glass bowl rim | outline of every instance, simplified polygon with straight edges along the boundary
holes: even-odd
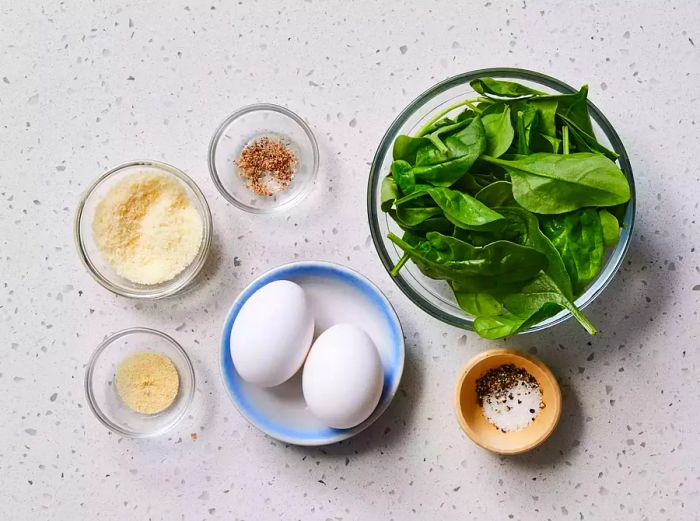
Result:
[[[200,188],[189,176],[179,169],[167,163],[155,160],[141,159],[124,162],[102,173],[82,194],[74,217],[74,238],[77,250],[81,261],[91,276],[104,288],[118,295],[136,299],[147,300],[165,298],[176,294],[189,285],[196,277],[204,266],[211,246],[213,231],[213,225],[211,211],[207,201]],[[126,169],[139,166],[153,168],[174,176],[184,183],[190,190],[202,208],[202,215],[204,226],[202,241],[197,255],[190,265],[194,264],[196,268],[186,277],[182,277],[180,273],[174,277],[169,284],[161,288],[143,291],[133,291],[105,277],[94,265],[90,259],[83,241],[81,220],[86,203],[96,188],[108,179],[121,173]]]
[[[256,214],[272,213],[294,206],[303,200],[309,193],[315,181],[319,167],[319,150],[317,141],[310,127],[299,115],[287,108],[279,105],[268,103],[257,103],[242,107],[229,115],[218,125],[210,141],[208,152],[208,163],[210,175],[216,188],[227,201],[239,209]],[[312,149],[313,163],[306,186],[293,198],[279,205],[267,208],[255,207],[244,203],[227,190],[222,181],[215,164],[215,159],[217,148],[226,128],[237,119],[249,113],[259,111],[268,111],[275,112],[289,118],[300,127],[308,139]]]
[[[574,93],[578,91],[563,81],[535,71],[519,68],[502,68],[498,67],[473,70],[449,77],[427,89],[409,103],[396,117],[382,137],[372,161],[368,183],[367,208],[371,237],[382,264],[393,280],[405,296],[426,313],[447,324],[466,330],[473,331],[473,318],[466,316],[458,318],[443,311],[429,302],[417,291],[404,281],[402,276],[391,276],[394,265],[385,246],[379,225],[377,193],[376,189],[382,177],[380,169],[382,160],[388,154],[400,129],[413,114],[433,98],[456,86],[467,84],[470,80],[486,76],[491,76],[506,79],[520,79],[535,82],[561,93]],[[596,288],[584,303],[576,304],[580,309],[584,309],[596,299],[612,280],[620,267],[628,251],[636,215],[636,193],[633,173],[626,150],[617,132],[603,113],[588,98],[587,102],[592,118],[601,128],[614,149],[619,155],[618,162],[630,185],[630,196],[618,245],[611,250],[616,257],[606,278],[596,277],[589,288]],[[549,328],[568,320],[573,316],[566,310],[562,316],[548,323],[542,322],[516,334],[529,333]]]
[[[184,416],[193,401],[196,383],[196,379],[193,365],[189,356],[179,343],[164,332],[150,328],[137,326],[118,331],[109,336],[101,342],[92,354],[88,362],[85,373],[84,387],[89,408],[100,422],[112,432],[132,438],[147,438],[162,434],[174,427]],[[105,415],[97,403],[92,388],[95,365],[101,354],[116,340],[135,333],[142,333],[155,335],[172,345],[183,357],[191,383],[190,389],[186,396],[183,396],[184,404],[181,411],[167,424],[151,432],[141,432],[124,429],[116,424]]]

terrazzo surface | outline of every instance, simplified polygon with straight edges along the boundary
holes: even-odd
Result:
[[[71,519],[319,519],[692,520],[700,518],[700,368],[698,310],[700,301],[699,218],[700,12],[692,1],[652,2],[367,2],[18,2],[0,1],[0,356],[0,518],[4,520]],[[375,254],[366,218],[366,183],[370,161],[382,134],[401,108],[432,84],[456,73],[492,66],[517,66],[541,71],[577,85],[589,82],[592,100],[606,113],[626,144],[637,179],[638,218],[629,255],[612,284],[586,312],[601,332],[593,339],[570,321],[549,331],[492,343],[438,322],[414,307],[393,284]],[[218,373],[219,330],[229,305],[248,281],[272,267],[296,259],[328,259],[360,270],[384,290],[402,320],[408,348],[403,384],[392,406],[371,428],[350,441],[323,448],[300,448],[273,441],[247,424],[230,403]],[[114,296],[93,282],[80,263],[73,244],[72,219],[81,193],[101,171],[126,160],[144,157],[163,160],[186,170],[202,188],[213,210],[215,247],[199,285],[185,296],[146,304]],[[248,215],[226,204],[209,179],[206,160],[207,144],[217,124],[234,109],[253,102],[275,102],[300,113],[316,132],[322,157],[318,183],[311,196],[291,212],[270,216]],[[157,439],[133,440],[112,435],[89,413],[83,391],[84,367],[93,349],[107,334],[132,325],[152,326],[173,335],[192,356],[198,380],[193,408],[176,429]],[[464,437],[453,412],[453,388],[461,367],[477,352],[502,345],[537,354],[554,370],[564,390],[564,410],[560,425],[547,443],[528,455],[508,458],[488,454]]]

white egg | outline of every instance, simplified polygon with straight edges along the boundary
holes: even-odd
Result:
[[[304,366],[302,378],[303,395],[310,411],[329,426],[337,428],[351,428],[361,423],[371,415],[379,402],[383,385],[383,371],[380,356],[372,340],[362,329],[350,324],[339,324],[328,329],[319,336],[312,346]]]
[[[291,378],[299,369],[303,363],[312,341],[314,328],[314,318],[304,291],[298,284],[285,280],[278,280],[265,285],[253,294],[242,306],[233,324],[230,337],[230,350],[233,363],[241,378],[251,383],[264,387],[272,387],[280,384]]]

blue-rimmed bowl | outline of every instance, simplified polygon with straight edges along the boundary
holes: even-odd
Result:
[[[277,267],[257,278],[244,289],[232,305],[223,326],[221,344],[221,371],[224,383],[237,409],[251,424],[270,436],[290,444],[311,446],[331,444],[351,437],[369,427],[388,407],[398,388],[404,367],[405,347],[400,323],[390,303],[377,287],[362,275],[348,268],[328,262],[305,261],[287,264]],[[304,289],[315,319],[314,338],[333,325],[340,323],[352,323],[363,329],[372,339],[379,352],[384,372],[384,384],[379,403],[369,418],[352,429],[339,429],[327,427],[308,410],[303,397],[300,370],[292,379],[275,388],[262,388],[245,382],[236,371],[230,355],[230,335],[233,324],[244,303],[258,290],[267,284],[277,280],[289,280],[298,284]]]

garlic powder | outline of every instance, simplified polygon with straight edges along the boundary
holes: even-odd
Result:
[[[128,357],[118,366],[115,376],[115,383],[118,394],[128,407],[137,412],[144,414],[155,414],[163,411],[171,405],[177,396],[179,388],[179,375],[172,361],[165,355],[153,352],[138,352]]]

